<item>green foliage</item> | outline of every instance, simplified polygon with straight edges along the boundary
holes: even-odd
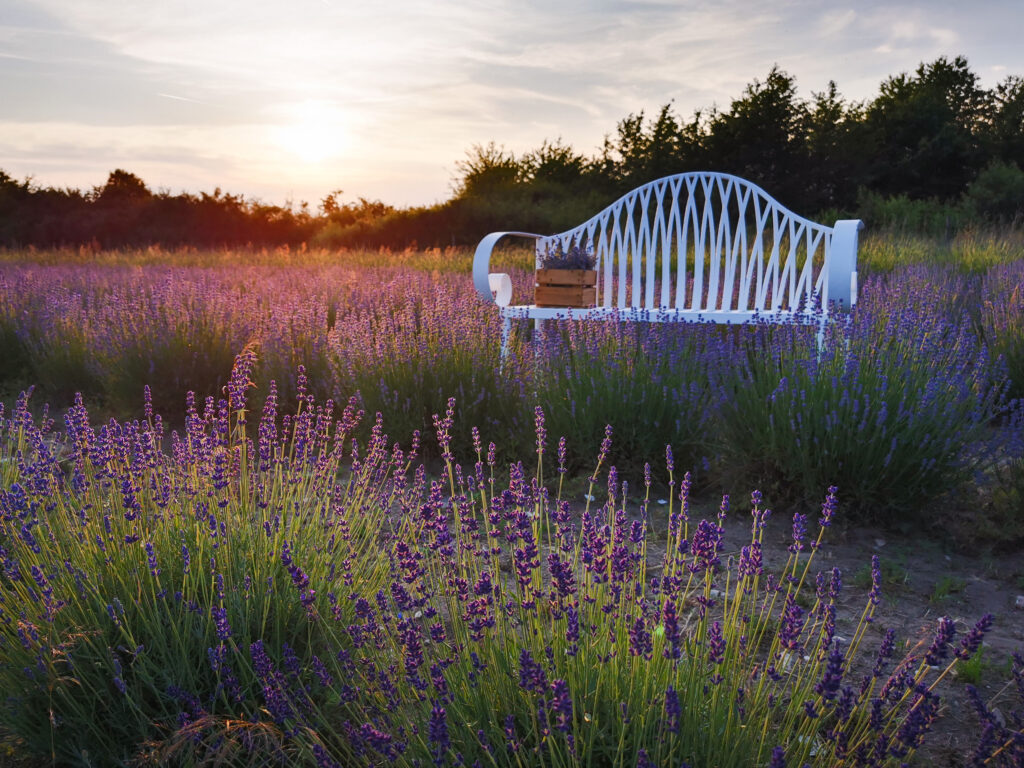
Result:
[[[700,355],[715,331],[690,327],[681,330],[665,324],[607,324],[603,327],[590,323],[548,323],[536,381],[538,400],[547,417],[547,429],[552,438],[565,437],[569,447],[568,466],[575,471],[589,463],[591,446],[601,444],[607,425],[613,426],[614,440],[610,462],[638,488],[646,460],[664,453],[666,444],[674,449],[677,467],[695,470],[704,466],[713,451],[713,392]]]
[[[966,218],[963,210],[958,204],[943,202],[934,198],[923,199],[911,198],[904,194],[886,197],[862,188],[859,193],[857,202],[858,216],[871,223],[872,228],[890,232],[924,234],[933,237],[943,237],[948,240],[954,235]]]
[[[824,349],[816,355],[812,329],[764,328],[748,343],[746,359],[720,369],[726,395],[719,410],[723,470],[730,477],[757,486],[773,497],[810,499],[825,482],[838,485],[855,506],[854,514],[861,519],[879,519],[884,512],[910,511],[971,479],[978,460],[991,461],[992,451],[980,448],[972,461],[952,446],[983,445],[989,438],[989,422],[1002,408],[998,383],[993,387],[983,348],[966,327],[951,325],[934,305],[942,288],[912,279],[902,283],[873,315],[874,325],[853,323],[848,334],[840,323],[831,327]],[[957,297],[943,294],[940,300],[949,301]],[[868,310],[862,301],[855,312]],[[963,395],[977,391],[979,398]]]
[[[966,586],[966,582],[961,579],[947,575],[945,575],[935,584],[929,597],[929,601],[934,604],[941,603],[949,599],[956,594],[961,593]]]
[[[256,428],[243,399],[254,360],[249,350],[236,361],[224,406],[207,415],[189,411],[186,432],[165,451],[159,426],[145,422],[112,423],[97,431],[79,402],[69,413],[67,432],[54,434],[30,419],[24,399],[0,424],[3,560],[0,583],[20,614],[0,627],[4,655],[0,727],[17,736],[28,753],[55,764],[260,765],[268,764],[451,765],[487,760],[497,766],[634,766],[643,759],[737,768],[785,763],[823,768],[836,765],[840,749],[882,744],[880,766],[901,765],[919,747],[938,709],[937,688],[971,653],[947,649],[953,622],[944,616],[929,651],[895,659],[894,635],[877,655],[870,640],[879,583],[840,646],[834,642],[837,614],[845,608],[839,569],[812,571],[838,500],[830,494],[811,538],[798,514],[791,553],[769,578],[763,552],[767,513],[754,493],[749,541],[735,562],[723,549],[728,498],[711,521],[689,518],[688,477],[669,507],[664,556],[655,559],[648,540],[647,497],[636,511],[620,500],[618,479],[599,459],[588,492],[607,480],[607,499],[574,517],[543,473],[543,451],[529,477],[519,462],[469,475],[446,460],[439,480],[412,468],[375,422],[368,444],[350,443],[354,403],[338,421],[306,396],[280,429],[271,405]],[[921,707],[931,713],[924,729],[914,725]],[[449,413],[438,433],[444,446]]]
[[[995,543],[996,547],[1012,551],[1024,542],[1024,455],[1010,455],[993,470],[995,480],[992,495],[985,510],[978,517],[972,533],[982,539]],[[1024,576],[1017,576],[1017,588],[1024,590]]]
[[[978,685],[981,679],[983,670],[985,666],[984,659],[984,648],[980,648],[976,654],[970,659],[958,666],[957,670],[957,679],[965,684]]]
[[[871,103],[866,112],[867,125],[876,138],[872,189],[886,196],[907,195],[913,199],[936,198],[949,201],[957,198],[983,165],[985,156],[979,140],[989,113],[990,94],[979,87],[979,77],[969,69],[966,58],[959,56],[951,60],[941,57],[928,64],[921,63],[912,76],[905,73],[889,78],[881,84],[879,96]]]
[[[1003,223],[1024,220],[1024,172],[1016,165],[996,160],[988,166],[968,185],[964,195],[964,204],[977,218],[990,220]]]
[[[909,578],[910,574],[902,560],[885,557],[878,560],[879,568],[880,582],[887,593],[904,588]],[[872,565],[867,563],[857,569],[853,576],[853,584],[859,588],[866,590],[871,588],[873,582]]]
[[[472,311],[455,318],[446,310],[450,297],[443,287],[420,281],[421,290],[397,295],[395,304],[384,302],[369,308],[349,305],[339,308],[339,322],[328,340],[331,377],[335,391],[360,394],[361,402],[367,413],[389,413],[389,429],[401,440],[408,441],[418,431],[425,441],[434,431],[434,414],[444,414],[450,397],[456,400],[455,416],[461,430],[454,435],[453,449],[461,458],[471,455],[470,427],[477,427],[486,441],[495,440],[516,447],[524,444],[528,422],[524,417],[525,382],[502,373],[498,328],[486,320],[491,308],[474,301]],[[481,339],[480,329],[488,329]]]

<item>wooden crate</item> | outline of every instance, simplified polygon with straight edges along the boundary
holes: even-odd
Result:
[[[535,277],[535,291],[534,304],[539,307],[566,307],[583,308],[593,306],[596,302],[597,270],[537,269]]]

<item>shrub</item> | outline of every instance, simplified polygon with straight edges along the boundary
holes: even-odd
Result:
[[[720,329],[659,323],[571,322],[545,323],[543,351],[538,355],[537,398],[546,415],[549,433],[568,439],[568,468],[577,472],[590,461],[584,450],[601,442],[607,425],[612,425],[615,437],[612,460],[625,476],[639,482],[646,458],[660,454],[667,443],[673,446],[678,467],[694,470],[705,465],[713,452],[714,397],[707,368],[721,340]]]
[[[996,160],[983,170],[968,186],[963,195],[964,204],[976,217],[1002,223],[1007,223],[1024,220],[1024,172],[1017,165]]]
[[[833,324],[822,353],[816,353],[811,331],[797,328],[760,328],[733,369],[721,368],[726,395],[720,402],[724,471],[776,493],[807,500],[824,481],[839,485],[858,519],[879,519],[885,512],[921,510],[926,501],[958,487],[993,460],[997,446],[991,442],[990,423],[1003,407],[1001,380],[993,373],[985,347],[972,335],[968,323],[951,321],[942,303],[957,302],[955,290],[947,290],[934,272],[905,272],[887,279],[870,279],[848,325]]]
[[[982,281],[980,306],[981,310],[980,324],[992,356],[999,357],[1004,361],[1010,382],[1009,397],[1024,400],[1024,261],[1017,262],[995,267],[988,271]]]
[[[614,467],[604,470],[610,444],[602,444],[591,487],[601,479],[603,504],[576,514],[546,483],[540,460],[532,478],[518,461],[505,473],[480,453],[470,472],[446,459],[443,477],[432,480],[374,425],[367,445],[348,440],[359,414],[351,402],[339,421],[305,395],[281,428],[271,391],[258,426],[250,424],[245,397],[254,360],[249,352],[239,357],[224,398],[187,411],[185,432],[165,451],[160,418],[93,428],[80,402],[68,414],[63,435],[32,421],[24,397],[9,418],[0,413],[0,580],[4,593],[0,681],[7,696],[0,722],[35,754],[57,762],[253,765],[272,761],[326,765],[380,764],[601,764],[834,765],[841,754],[862,764],[899,765],[919,747],[940,712],[936,685],[979,648],[992,617],[984,617],[956,643],[954,621],[943,616],[932,640],[900,660],[891,631],[868,651],[881,577],[875,564],[869,598],[847,645],[834,642],[843,577],[835,567],[814,575],[811,566],[838,506],[832,489],[822,506],[816,534],[797,513],[787,562],[769,572],[762,546],[767,516],[759,493],[752,494],[751,537],[736,559],[724,560],[723,537],[728,498],[711,520],[690,519],[688,478],[668,477],[682,492],[668,509],[669,528],[660,559],[649,536],[646,498],[631,514]],[[441,454],[449,457],[451,415],[436,419]],[[1004,735],[994,726],[983,733],[990,754]],[[538,412],[535,437],[543,460],[544,418]],[[853,673],[863,654],[865,675]]]
[[[529,369],[513,344],[510,360],[500,363],[499,326],[489,308],[472,295],[460,294],[440,275],[403,274],[392,275],[361,303],[339,308],[339,319],[329,340],[334,381],[339,392],[359,392],[365,411],[388,413],[391,432],[406,441],[415,433],[428,434],[432,428],[434,414],[443,412],[450,397],[455,397],[458,434],[453,435],[453,450],[464,459],[473,454],[469,426],[478,427],[486,440],[504,441],[507,450],[523,445],[529,424],[525,406]]]

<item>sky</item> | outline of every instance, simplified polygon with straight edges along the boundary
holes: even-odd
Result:
[[[216,188],[269,204],[310,203],[313,210],[332,190],[343,190],[342,203],[366,197],[399,206],[428,205],[448,199],[467,149],[492,141],[517,154],[558,138],[589,157],[621,119],[642,110],[650,116],[669,101],[683,119],[714,106],[724,109],[775,64],[795,78],[801,97],[825,89],[831,79],[848,100],[872,99],[884,79],[944,56],[964,55],[985,88],[1024,71],[1024,0],[865,0],[861,2],[721,0],[314,0],[0,0],[0,170],[42,186],[88,188],[102,185],[115,167],[137,174],[153,191],[209,193]]]

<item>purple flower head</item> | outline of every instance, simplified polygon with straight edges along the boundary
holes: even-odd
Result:
[[[651,634],[647,629],[643,616],[638,616],[630,628],[629,632],[630,640],[630,654],[634,656],[640,656],[646,659],[650,659],[653,652],[653,646]]]
[[[510,714],[506,716],[504,723],[504,731],[506,739],[508,751],[514,753],[518,751],[520,745],[516,738],[515,718]]]
[[[565,436],[560,436],[557,449],[558,471],[564,474],[567,470],[566,464],[567,454],[567,442]]]
[[[956,652],[956,657],[961,660],[967,660],[977,652],[980,647],[985,634],[990,630],[993,622],[993,618],[992,614],[985,614],[963,638]]]
[[[594,473],[590,478],[591,482],[596,482],[598,470],[607,457],[611,447],[612,441],[612,427],[609,423],[605,428],[605,436],[601,444]]]
[[[534,413],[535,419],[535,425],[536,451],[539,456],[543,455],[546,445],[546,437],[545,418],[543,410],[540,405],[536,405]]]
[[[828,656],[822,679],[815,685],[815,691],[826,701],[834,700],[839,691],[843,676],[845,663],[845,657],[838,645],[834,645]]]
[[[669,598],[665,602],[662,612],[662,616],[665,638],[668,644],[663,650],[663,654],[666,658],[679,659],[681,656],[681,635],[676,606],[673,600]]]
[[[526,690],[534,692],[541,696],[546,695],[548,686],[546,674],[541,664],[537,663],[532,657],[529,651],[525,648],[521,651],[520,658],[520,677],[519,682],[520,686]]]
[[[751,545],[742,547],[738,567],[738,572],[740,576],[754,576],[763,574],[763,558],[761,545],[759,541],[754,541]]]
[[[799,639],[804,627],[805,618],[804,611],[796,602],[791,593],[787,595],[782,617],[782,622],[779,631],[779,639],[781,647],[791,650],[796,650],[800,647]]]
[[[901,758],[907,755],[909,751],[918,748],[937,717],[940,704],[940,698],[932,693],[924,685],[916,686],[916,695],[907,716],[904,720],[896,735],[897,744],[892,747],[891,752],[895,757]]]
[[[567,653],[571,656],[575,655],[577,649],[580,636],[580,632],[579,615],[577,610],[573,605],[566,608],[566,633],[565,638],[568,645]]]
[[[692,573],[699,573],[713,569],[720,563],[718,553],[722,544],[722,528],[705,520],[700,520],[690,546],[693,561],[689,568]]]
[[[784,757],[784,750],[781,746],[777,746],[772,750],[769,768],[785,768],[786,765]]]
[[[568,684],[564,679],[555,679],[551,685],[552,692],[551,705],[551,710],[555,715],[556,728],[563,732],[568,732],[572,729],[573,711],[573,703]]]
[[[948,652],[948,647],[955,635],[956,630],[954,621],[948,617],[940,617],[938,620],[938,626],[932,643],[925,657],[925,663],[929,666],[936,666],[944,660]]]
[[[788,547],[788,551],[795,554],[804,550],[807,530],[806,529],[806,516],[796,512],[793,516],[793,543]]]
[[[872,555],[871,577],[872,581],[872,586],[869,595],[869,600],[872,605],[877,605],[880,601],[882,578],[880,560],[877,555]]]
[[[872,676],[876,678],[881,675],[888,659],[892,657],[895,649],[895,643],[896,633],[892,628],[886,630],[883,640],[880,643],[875,665],[872,672]]]
[[[428,737],[433,747],[434,764],[438,766],[442,765],[444,761],[444,756],[450,748],[446,710],[442,707],[435,704],[431,712],[428,729]]]
[[[828,487],[828,493],[821,509],[822,514],[819,520],[819,525],[824,528],[830,526],[838,505],[836,494],[839,489],[835,486]]]
[[[842,588],[841,570],[837,567],[833,567],[829,584],[829,590],[828,594],[830,599],[834,601],[838,599]]]
[[[665,713],[666,719],[665,723],[667,730],[673,733],[678,733],[680,724],[682,708],[677,692],[670,683],[666,689],[665,696]]]
[[[228,640],[232,635],[232,631],[227,618],[227,611],[224,607],[213,606],[211,609],[211,614],[214,620],[217,637],[220,640]]]
[[[555,594],[561,599],[567,599],[576,592],[575,576],[574,576],[571,562],[566,561],[556,552],[552,552],[548,558],[552,584],[555,588]]]
[[[158,567],[155,552],[152,543],[147,541],[144,546],[147,554],[147,561],[150,572],[153,577],[158,577],[161,571]]]
[[[724,640],[722,629],[720,622],[714,621],[708,629],[708,656],[709,662],[715,665],[721,664],[724,660],[726,644]]]
[[[640,748],[637,753],[637,759],[636,768],[657,768],[657,765],[652,761],[645,748]]]

